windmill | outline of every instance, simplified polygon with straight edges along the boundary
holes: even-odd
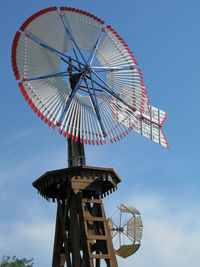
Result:
[[[132,206],[126,206],[123,204],[121,204],[110,218],[108,218],[108,225],[111,232],[111,236],[113,240],[113,244],[115,249],[115,254],[123,258],[126,258],[130,256],[136,252],[139,248],[141,243],[143,228],[142,222],[141,218],[140,213],[137,209]]]
[[[149,105],[149,100],[147,94],[147,88],[144,83],[141,71],[135,58],[125,42],[113,28],[94,15],[81,10],[69,7],[50,7],[34,14],[25,21],[15,35],[12,48],[12,63],[14,74],[24,98],[35,114],[50,127],[68,139],[68,168],[47,172],[36,180],[33,185],[43,197],[57,202],[57,214],[52,267],[70,266],[83,267],[100,267],[103,259],[108,267],[116,267],[117,263],[110,232],[114,231],[114,227],[110,228],[105,215],[102,198],[116,190],[121,179],[113,169],[87,166],[85,158],[84,144],[95,145],[103,145],[107,142],[115,143],[133,131],[137,132],[149,139],[167,148],[168,144],[162,130],[162,126],[167,116],[166,112]],[[133,227],[129,224],[129,228]]]

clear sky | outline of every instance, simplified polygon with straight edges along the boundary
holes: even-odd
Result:
[[[200,216],[199,141],[199,109],[200,87],[199,83],[200,69],[200,36],[199,32],[200,24],[200,2],[196,0],[187,1],[183,0],[144,0],[140,1],[130,0],[123,1],[115,0],[103,0],[99,1],[85,0],[64,1],[54,0],[32,1],[22,0],[14,1],[0,1],[1,60],[0,64],[1,80],[1,88],[0,93],[2,118],[0,136],[0,171],[0,257],[4,254],[35,259],[35,267],[49,267],[51,263],[56,205],[48,202],[41,198],[32,186],[32,182],[46,171],[67,167],[66,139],[58,134],[38,119],[25,102],[15,81],[11,66],[11,47],[15,33],[24,21],[34,13],[44,8],[52,6],[69,6],[85,10],[96,15],[109,24],[122,36],[129,46],[136,58],[142,71],[150,100],[150,104],[168,112],[168,117],[163,129],[170,146],[169,151],[135,133],[115,144],[101,147],[86,146],[87,165],[113,167],[123,180],[117,192],[109,196],[104,202],[107,215],[113,214],[116,205],[123,203],[135,206],[142,214],[144,226],[144,234],[141,248],[136,254],[125,260],[119,259],[119,267],[179,267],[200,267]]]

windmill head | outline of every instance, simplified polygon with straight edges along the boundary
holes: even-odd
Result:
[[[167,148],[168,144],[161,128],[167,117],[167,113],[150,105],[146,86],[143,80],[142,72],[138,67],[138,63],[125,41],[120,36],[112,27],[92,14],[78,9],[67,7],[50,7],[34,14],[24,22],[15,35],[12,48],[12,63],[14,74],[20,89],[26,101],[35,114],[50,127],[57,129],[60,135],[78,142],[95,145],[101,145],[106,144],[107,140],[113,143],[122,139],[134,131],[155,142]]]

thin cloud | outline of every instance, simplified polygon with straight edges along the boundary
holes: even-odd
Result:
[[[7,229],[1,229],[4,230],[0,232],[0,249],[2,254],[11,255],[16,255],[22,257],[30,258],[34,258],[35,267],[44,266],[50,266],[51,254],[53,246],[54,221],[49,221],[43,218],[39,219],[34,221],[25,221],[9,223],[7,226]]]
[[[200,234],[199,230],[200,226],[200,216],[197,212],[200,207],[197,203],[196,207],[191,208],[189,203],[186,205],[181,205],[181,201],[171,199],[166,195],[160,195],[155,192],[140,192],[140,194],[136,193],[134,195],[128,202],[138,208],[141,212],[144,225],[144,231],[141,248],[136,254],[124,261],[119,258],[119,265],[121,266],[125,264],[128,267],[132,267],[136,266],[147,267],[159,266],[166,267],[187,267],[192,264],[193,267],[199,267],[200,261],[199,255],[200,241]]]

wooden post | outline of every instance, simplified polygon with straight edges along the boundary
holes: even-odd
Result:
[[[72,167],[85,166],[86,164],[85,154],[84,147],[83,143],[77,142],[76,142],[73,140],[69,139],[68,142],[68,167],[70,168]]]

